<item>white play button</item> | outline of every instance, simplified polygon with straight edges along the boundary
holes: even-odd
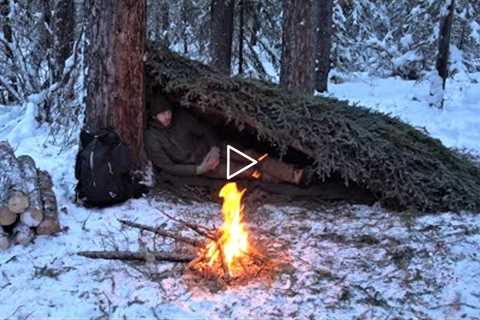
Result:
[[[255,159],[242,152],[235,148],[230,145],[227,145],[227,180],[228,180],[247,170],[258,163],[258,160]],[[231,173],[231,150],[232,150],[236,153],[249,161],[250,163],[233,173]]]

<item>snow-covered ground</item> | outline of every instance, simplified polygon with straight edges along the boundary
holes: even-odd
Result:
[[[453,79],[448,79],[445,97],[445,106],[443,110],[436,109],[428,106],[430,99],[428,95],[430,84],[426,81],[419,82],[413,81],[403,81],[395,78],[381,79],[373,79],[361,74],[348,82],[340,84],[329,84],[330,95],[347,100],[396,116],[413,125],[427,130],[431,136],[439,139],[448,147],[467,149],[476,153],[480,153],[480,73],[473,74],[459,74]]]
[[[139,266],[112,261],[91,260],[77,256],[76,252],[83,250],[123,249],[134,250],[154,245],[150,235],[139,235],[138,231],[121,227],[117,219],[124,218],[152,225],[164,224],[172,228],[177,227],[157,210],[162,210],[202,224],[220,223],[217,204],[186,204],[166,198],[132,200],[123,205],[101,210],[80,208],[72,202],[75,181],[73,171],[76,148],[62,151],[47,141],[48,129],[35,127],[35,105],[29,104],[27,108],[13,107],[0,107],[0,140],[9,140],[18,155],[29,154],[36,160],[38,166],[52,174],[59,203],[62,232],[54,237],[40,236],[28,247],[15,246],[0,255],[0,319],[120,319],[144,318],[151,319],[263,319],[286,318],[313,319],[369,319],[400,318],[443,319],[480,319],[480,220],[477,215],[462,213],[434,214],[417,217],[386,212],[382,208],[362,206],[319,207],[313,208],[262,206],[254,212],[246,212],[246,221],[268,231],[268,236],[285,244],[293,261],[293,268],[281,275],[270,285],[256,282],[214,293],[201,286],[192,287],[176,265],[162,263]],[[423,127],[450,147],[467,148],[480,153],[480,85],[467,79],[449,82],[445,111],[430,109],[424,93],[428,92],[428,84],[389,79],[382,80],[360,77],[347,83],[330,86],[333,95],[393,114],[417,126]],[[161,247],[171,248],[172,244],[166,241]]]

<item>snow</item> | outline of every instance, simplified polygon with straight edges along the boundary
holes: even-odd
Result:
[[[359,74],[345,83],[339,84],[330,83],[328,95],[350,100],[364,106],[398,117],[416,127],[426,129],[430,135],[441,140],[447,146],[452,148],[467,149],[480,154],[480,104],[480,73],[469,74],[461,73],[447,80],[445,95],[444,109],[440,110],[434,107],[430,107],[431,97],[429,96],[430,84],[428,80],[422,81],[406,81],[399,78],[389,78],[385,79],[371,78],[366,74]]]
[[[400,40],[400,44],[405,48],[409,48],[411,44],[412,46],[414,39],[413,41],[413,37],[411,34],[407,34],[403,36],[402,37]]]
[[[62,232],[56,236],[39,236],[30,246],[14,246],[0,255],[0,315],[6,319],[84,319],[107,318],[207,319],[296,318],[302,319],[401,318],[480,318],[480,286],[478,249],[480,245],[480,222],[477,215],[462,213],[433,214],[420,216],[387,212],[377,206],[317,206],[307,207],[263,204],[246,214],[246,222],[269,232],[262,235],[283,244],[293,261],[291,269],[280,274],[271,285],[255,281],[245,286],[212,292],[200,284],[192,285],[176,264],[164,263],[128,264],[116,261],[91,260],[75,255],[80,250],[144,250],[155,245],[163,249],[172,249],[173,244],[121,226],[117,220],[121,218],[151,225],[164,224],[167,229],[179,228],[158,211],[163,211],[198,223],[220,225],[218,203],[185,203],[166,195],[129,201],[125,204],[101,210],[78,207],[73,201],[75,181],[73,171],[76,147],[66,149],[52,144],[48,139],[48,127],[38,127],[34,119],[36,105],[31,101],[22,106],[0,107],[0,140],[8,140],[14,147],[17,156],[24,154],[32,156],[39,167],[52,175],[59,204]],[[393,114],[418,127],[425,127],[432,135],[451,147],[466,148],[480,153],[480,73],[448,80],[444,111],[428,107],[428,82],[411,82],[398,79],[376,79],[360,74],[348,82],[341,84],[330,84],[331,95],[356,101],[373,109]]]
[[[480,43],[480,25],[475,21],[471,21],[473,22],[470,22],[471,33],[470,36],[478,43]]]
[[[397,67],[398,67],[413,61],[417,61],[419,59],[415,50],[411,50],[393,59],[393,64]]]

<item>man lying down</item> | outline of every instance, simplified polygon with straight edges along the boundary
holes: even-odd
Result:
[[[171,175],[184,177],[197,176],[202,176],[215,179],[226,179],[226,160],[224,156],[225,144],[220,137],[216,136],[212,128],[198,120],[187,111],[181,108],[177,108],[163,96],[157,95],[147,101],[148,113],[148,122],[144,138],[147,155],[156,168]],[[299,169],[289,164],[268,157],[254,168],[261,172],[260,177],[261,181],[276,182],[284,182],[296,185],[306,185],[309,181],[309,174],[303,169]],[[253,168],[238,175],[239,178],[252,179]],[[252,150],[244,152],[253,157],[259,158]],[[231,159],[234,168],[236,159]],[[239,168],[244,166],[237,162]]]

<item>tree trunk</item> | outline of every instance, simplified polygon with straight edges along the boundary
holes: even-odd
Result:
[[[445,91],[446,82],[448,75],[449,49],[451,33],[454,15],[455,0],[447,0],[446,8],[447,12],[443,12],[441,17],[439,34],[438,53],[436,64],[436,68],[440,77],[442,78],[442,87]],[[450,2],[450,4],[447,3]]]
[[[259,1],[257,3],[251,2],[249,2],[249,6],[250,10],[248,10],[252,12],[252,25],[250,37],[250,42],[253,47],[257,44],[258,37],[257,39],[258,33],[261,27],[260,18],[259,16],[262,9],[262,3],[263,2]]]
[[[75,14],[74,7],[74,0],[57,0],[54,6],[53,24],[54,32],[54,48],[55,62],[53,76],[55,81],[59,81],[63,75],[63,71],[65,66],[65,62],[72,53],[74,41]]]
[[[35,27],[35,32],[33,46],[34,44],[33,60],[32,58],[35,70],[34,75],[38,75],[42,67],[42,63],[46,60],[48,64],[49,76],[47,81],[40,85],[44,88],[49,87],[54,80],[53,76],[53,72],[55,69],[54,62],[52,58],[53,38],[49,29],[52,27],[52,8],[49,0],[39,0],[37,1],[32,1],[30,9],[41,15]],[[45,110],[45,120],[49,121],[50,116],[49,114],[50,110]],[[35,81],[31,81],[31,85],[35,85]],[[34,88],[36,91],[38,88]]]
[[[11,24],[9,16],[10,10],[10,0],[0,0],[0,15],[2,15],[3,24],[2,27],[3,36],[6,42],[5,49],[5,56],[9,61],[13,61],[13,54],[12,50],[10,46],[12,45],[13,41],[13,36]],[[7,87],[6,98],[6,102],[9,103],[15,101],[15,96]],[[15,77],[9,76],[10,85],[16,91],[16,84],[15,86],[16,81]]]
[[[211,65],[215,67],[224,74],[230,75],[231,71],[232,46],[233,36],[234,0],[212,0],[211,9],[211,28],[210,45]]]
[[[280,86],[291,89],[293,88],[298,89],[306,93],[313,93],[315,82],[314,76],[315,38],[313,18],[313,8],[314,10],[313,0],[284,0],[284,10],[282,40],[282,50],[280,80]]]
[[[317,26],[315,31],[316,35],[315,70],[315,89],[320,92],[325,92],[328,88],[328,76],[330,69],[330,55],[332,43],[332,28],[333,0],[314,0],[314,18],[316,26]]]
[[[193,7],[191,0],[183,0],[182,5],[181,14],[182,22],[182,26],[181,30],[182,30],[183,51],[184,55],[187,55],[189,51],[188,45],[190,41],[188,31],[190,24],[192,12],[192,5]]]
[[[167,0],[162,0],[159,6],[161,21],[160,32],[161,30],[161,35],[159,38],[163,39],[164,43],[168,47],[170,43],[169,44],[168,32],[170,24],[170,10],[169,1]]]
[[[239,30],[238,51],[238,74],[243,74],[243,65],[244,61],[243,54],[244,44],[244,40],[245,36],[244,33],[245,25],[244,27],[245,4],[245,0],[239,0]]]
[[[101,1],[87,0],[88,25],[86,29],[88,42],[87,53],[88,72],[86,83],[87,90],[86,109],[86,128],[95,131],[102,128],[114,128],[124,142],[129,146],[131,159],[132,169],[142,168],[145,162],[145,158],[143,150],[144,112],[144,64],[146,5],[144,0],[107,0]]]

